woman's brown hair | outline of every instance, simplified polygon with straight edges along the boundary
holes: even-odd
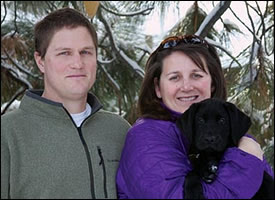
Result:
[[[156,79],[159,81],[161,73],[162,73],[163,61],[166,57],[176,51],[181,51],[187,56],[201,69],[205,71],[205,67],[207,67],[209,71],[212,81],[212,87],[211,98],[215,97],[221,99],[226,100],[227,96],[226,91],[226,85],[224,77],[220,60],[215,48],[204,40],[203,39],[203,44],[199,44],[187,43],[175,45],[174,47],[168,48],[162,48],[161,44],[150,56],[146,64],[145,71],[145,76],[143,80],[140,92],[138,103],[138,112],[141,117],[146,117],[155,119],[166,120],[173,120],[171,114],[163,105],[161,100],[156,96],[155,89],[155,85],[154,80]]]

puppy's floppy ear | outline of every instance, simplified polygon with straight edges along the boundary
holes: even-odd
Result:
[[[231,136],[233,141],[233,145],[237,146],[239,139],[246,134],[251,125],[251,122],[250,117],[249,117],[235,106],[235,105],[229,102],[225,102],[225,106],[227,111],[228,111],[230,122],[231,132]]]
[[[195,116],[198,109],[199,105],[198,103],[194,103],[183,113],[177,121],[176,124],[179,128],[181,131],[183,135],[185,135],[190,143],[191,145],[192,141],[194,128]]]

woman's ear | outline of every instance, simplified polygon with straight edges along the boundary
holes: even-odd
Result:
[[[212,94],[215,90],[215,87],[213,83],[211,83],[211,92]]]
[[[44,59],[41,58],[43,57],[41,57],[39,52],[35,51],[34,53],[34,57],[37,65],[39,69],[43,74],[45,70],[44,69]]]
[[[154,80],[155,92],[157,97],[160,98],[161,98],[161,91],[160,93],[159,81],[158,80],[155,76]]]

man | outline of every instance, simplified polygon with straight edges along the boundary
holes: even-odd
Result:
[[[130,126],[128,122],[120,116],[101,110],[102,106],[94,95],[88,92],[93,85],[96,79],[97,51],[97,35],[91,23],[80,13],[70,8],[66,8],[55,11],[47,16],[35,26],[35,51],[34,56],[38,67],[44,75],[44,90],[28,90],[22,100],[19,109],[1,117],[1,198],[31,198],[35,199],[46,198],[56,198],[60,199],[67,198],[83,199],[90,198],[116,198],[115,176],[125,135]]]

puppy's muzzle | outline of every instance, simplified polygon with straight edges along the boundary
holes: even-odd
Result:
[[[207,142],[210,146],[212,144],[215,145],[217,143],[219,138],[217,137],[219,136],[205,136],[203,139],[206,144]]]
[[[220,151],[224,150],[225,146],[223,141],[222,143],[222,139],[218,134],[217,136],[211,135],[204,135],[204,136],[200,138],[196,146],[199,150],[210,151]]]

